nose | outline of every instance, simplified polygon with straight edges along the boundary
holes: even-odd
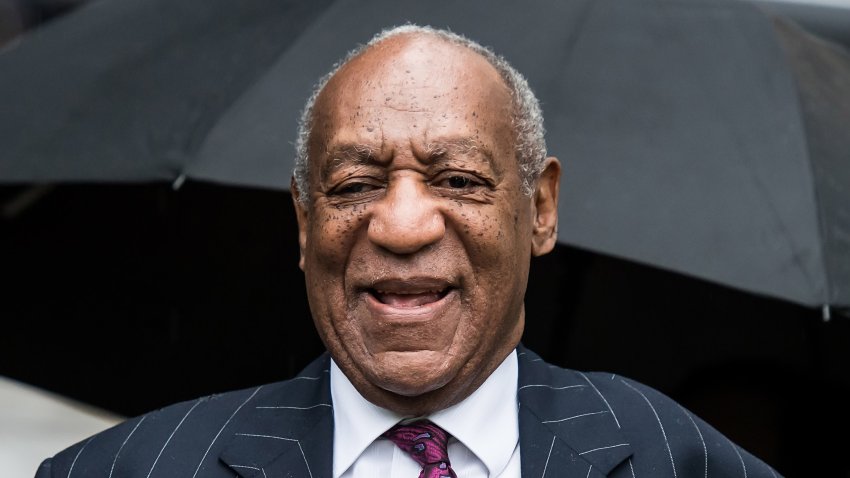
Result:
[[[428,194],[428,186],[412,178],[404,178],[389,184],[385,197],[376,203],[368,227],[368,237],[371,242],[396,254],[411,254],[439,241],[445,235],[445,220],[434,197]]]

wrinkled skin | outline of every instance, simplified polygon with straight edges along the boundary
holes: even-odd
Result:
[[[384,40],[347,64],[334,76],[317,99],[309,144],[309,200],[300,203],[294,183],[301,255],[311,309],[318,332],[340,368],[364,397],[380,406],[407,415],[423,415],[453,405],[471,394],[518,344],[524,327],[524,299],[530,256],[547,253],[554,247],[559,163],[550,157],[531,197],[523,194],[515,155],[509,91],[495,69],[474,52],[426,35],[402,35]]]

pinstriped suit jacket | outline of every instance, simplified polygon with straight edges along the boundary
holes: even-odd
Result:
[[[332,464],[333,422],[329,380],[329,356],[325,354],[292,380],[173,405],[126,422],[79,443],[43,462],[35,478],[156,477],[331,477]],[[518,393],[522,477],[611,477],[616,478],[775,477],[780,475],[661,393],[616,375],[578,372],[548,365],[532,352],[519,346],[519,388]]]

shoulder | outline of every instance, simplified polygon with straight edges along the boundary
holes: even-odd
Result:
[[[547,383],[563,387],[575,387],[571,393],[546,394],[536,399],[541,402],[575,401],[587,403],[588,410],[601,413],[611,428],[615,428],[632,450],[632,457],[622,465],[630,473],[633,469],[637,476],[665,476],[657,471],[666,469],[675,477],[708,476],[775,477],[779,474],[734,443],[710,425],[664,394],[648,386],[616,374],[596,372],[582,372],[548,365],[530,352],[526,359],[537,360],[520,367],[521,372],[533,377],[540,383]],[[528,379],[520,376],[521,384]]]
[[[171,405],[128,420],[65,449],[42,464],[38,471],[37,478],[64,477],[125,477],[148,476],[155,468],[170,476],[218,476],[210,470],[216,468],[221,448],[227,444],[232,434],[224,431],[265,405],[270,408],[283,397],[304,397],[306,401],[324,393],[327,380],[322,377],[322,358],[313,363],[297,377],[286,381],[204,397]],[[229,471],[226,475],[223,468],[221,476],[233,476]],[[202,468],[205,474],[197,474]]]
[[[620,425],[632,443],[640,444],[638,449],[649,450],[678,471],[678,476],[709,476],[774,477],[780,476],[767,465],[736,444],[713,427],[661,392],[638,382],[618,375],[605,373],[587,373],[588,380],[608,402]],[[635,456],[633,466],[640,466],[640,457]]]

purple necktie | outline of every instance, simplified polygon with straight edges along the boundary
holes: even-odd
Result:
[[[456,474],[452,469],[448,458],[447,449],[449,434],[441,428],[427,420],[423,420],[404,425],[400,424],[393,427],[382,435],[392,441],[402,450],[409,454],[423,468],[418,478],[431,478],[446,477],[457,478]]]

